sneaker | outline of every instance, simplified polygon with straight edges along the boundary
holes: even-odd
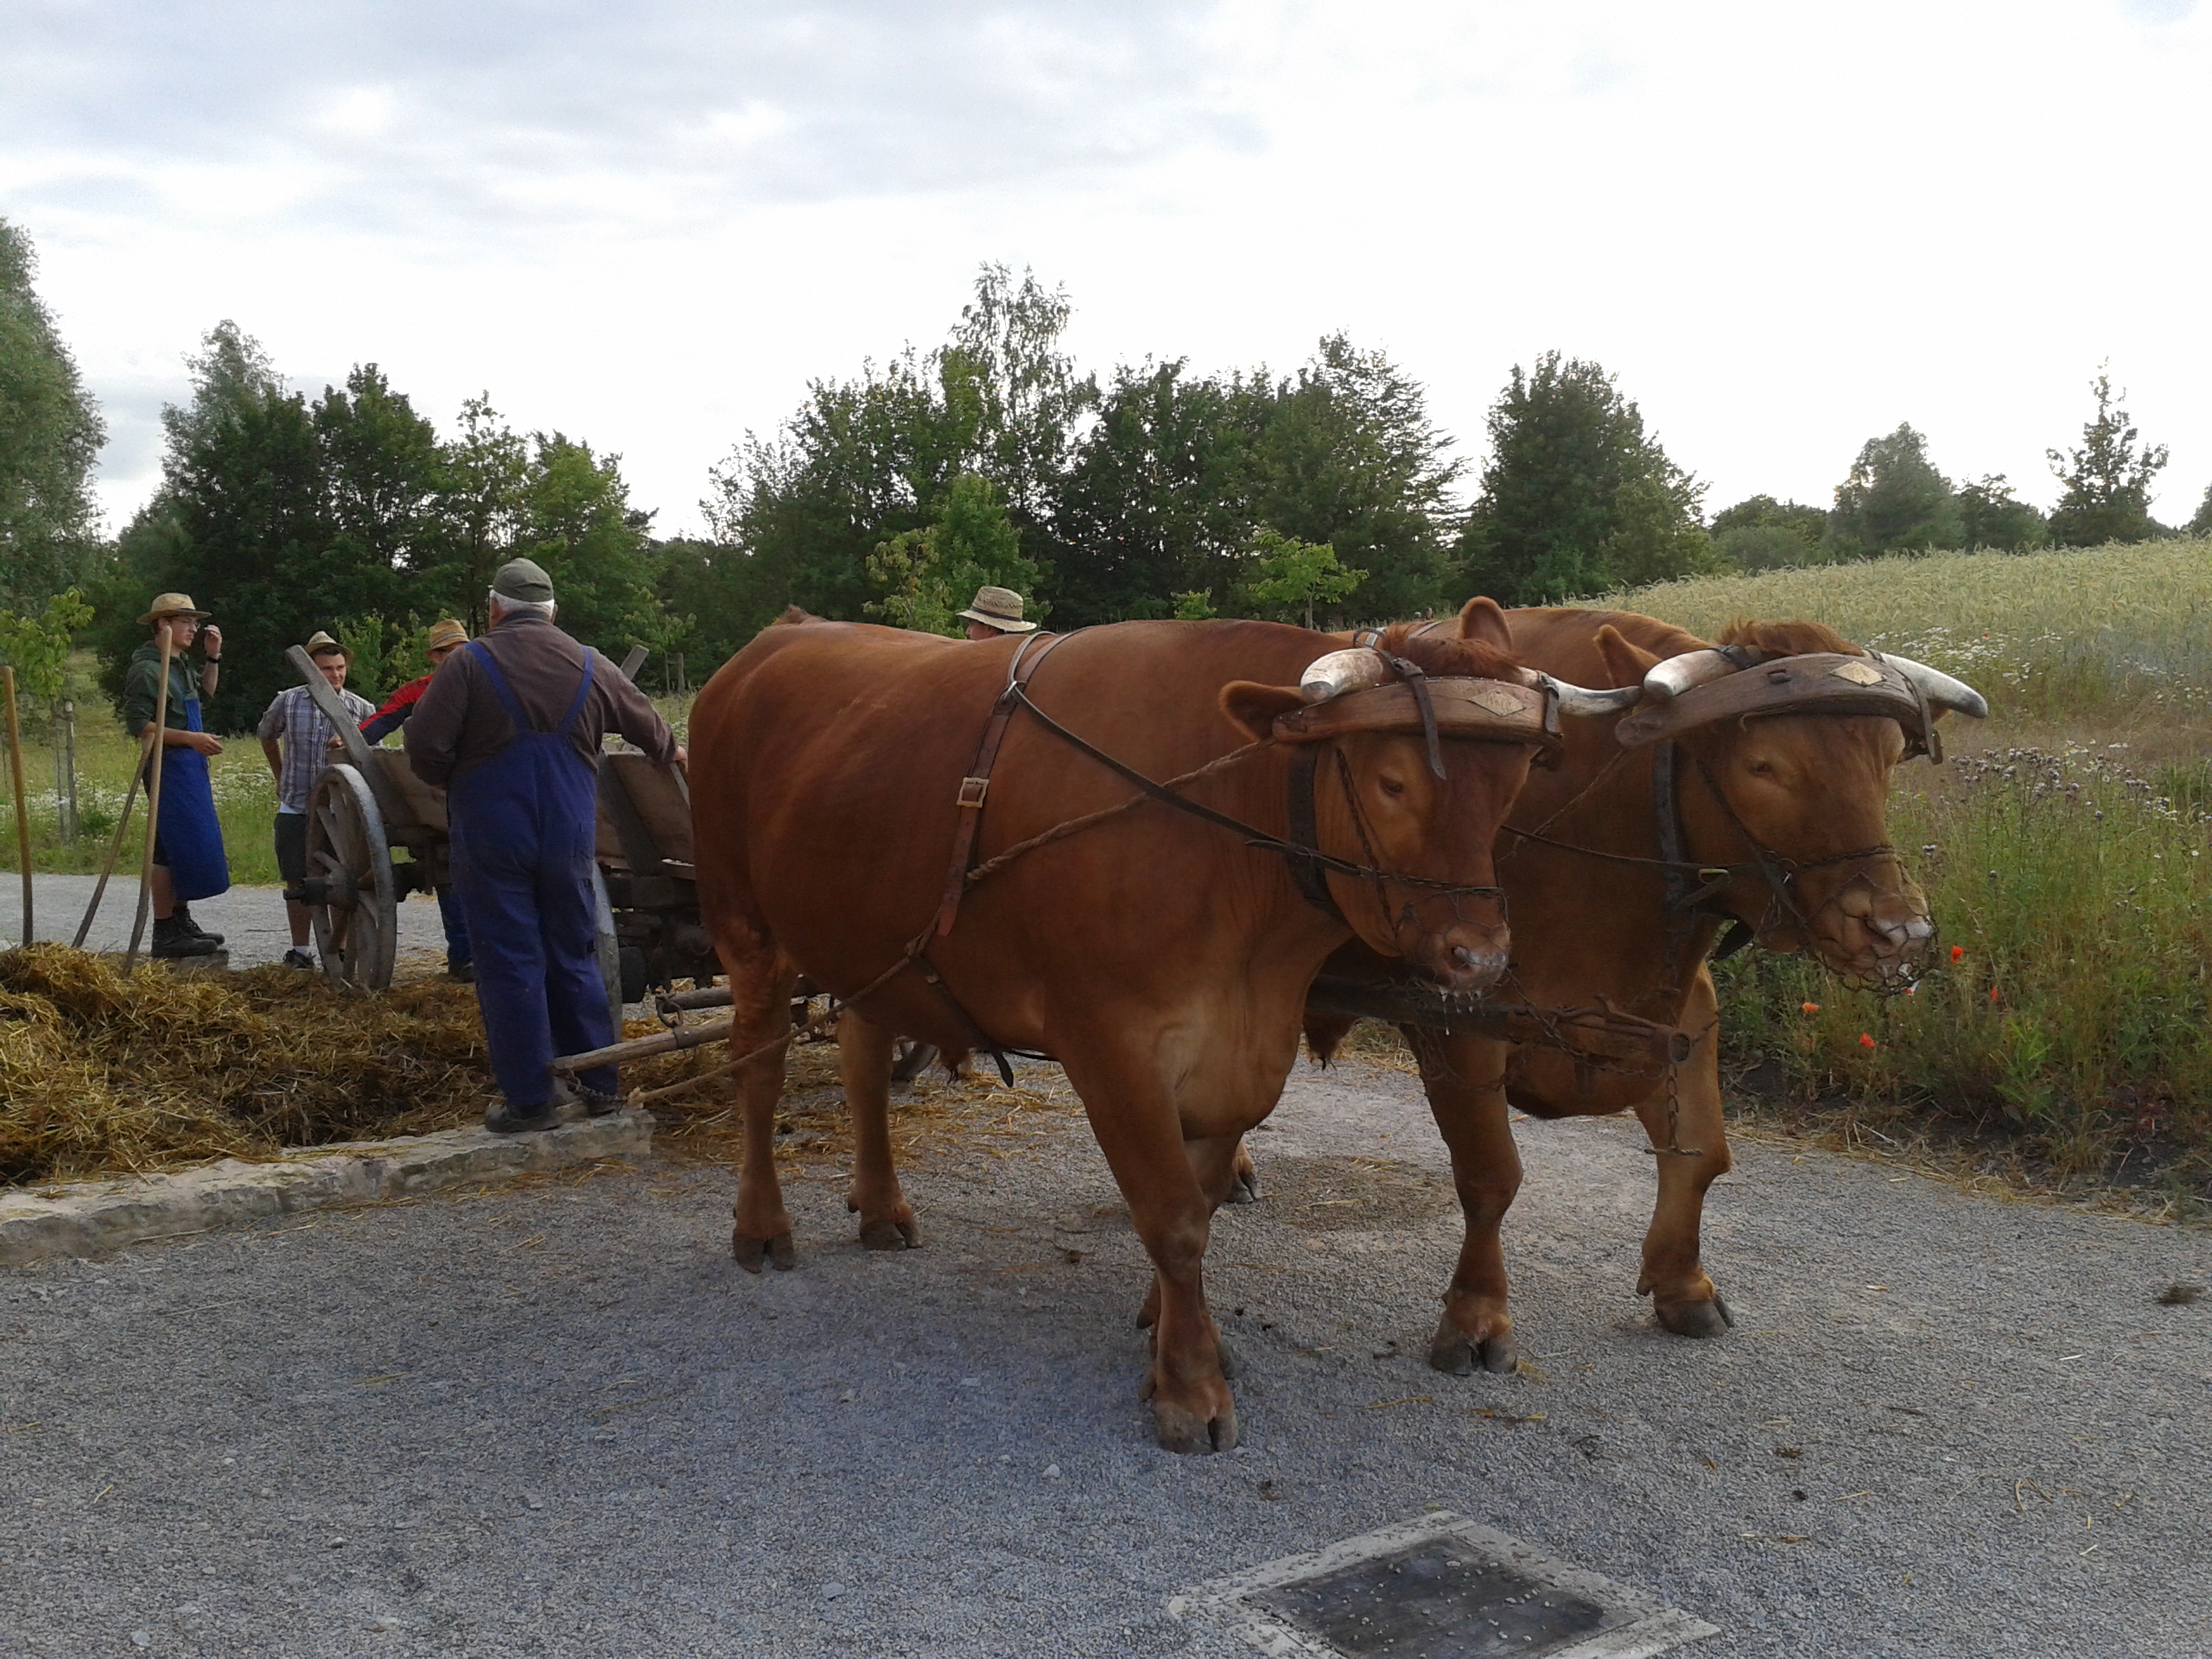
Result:
[[[282,960],[282,966],[298,969],[313,969],[316,965],[315,957],[304,948],[294,947],[288,950]]]
[[[202,957],[214,954],[219,948],[213,940],[186,931],[174,916],[168,918],[156,918],[154,925],[149,956],[156,959],[176,959]]]
[[[445,976],[450,981],[465,984],[472,984],[476,981],[473,962],[464,962],[457,964],[449,964]]]
[[[519,1109],[502,1101],[486,1110],[483,1122],[485,1128],[493,1134],[505,1135],[551,1129],[557,1124],[556,1114],[550,1103],[528,1109]]]
[[[174,908],[172,919],[180,925],[187,934],[208,940],[216,946],[223,945],[226,935],[208,931],[199,925],[191,915],[187,903],[179,902]]]

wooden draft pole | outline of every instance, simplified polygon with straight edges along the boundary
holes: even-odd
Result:
[[[133,971],[147,921],[150,902],[150,884],[157,825],[166,727],[166,709],[170,682],[173,637],[167,619],[163,619],[160,664],[161,675],[152,730],[148,789],[148,814],[144,833],[140,885],[135,918],[123,969],[126,976]]]
[[[0,668],[0,686],[4,686],[5,717],[16,807],[22,879],[22,944],[28,944],[34,936],[32,863],[15,671],[11,665]]]
[[[140,766],[133,769],[113,835],[88,906],[73,938],[73,948],[82,949],[103,899],[105,889],[118,856],[132,814],[153,739],[159,734],[150,725],[141,745]]]

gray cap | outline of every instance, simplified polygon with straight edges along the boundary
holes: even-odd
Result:
[[[553,585],[549,575],[537,563],[527,558],[516,558],[501,566],[493,580],[492,591],[504,598],[531,603],[548,603],[555,601]]]

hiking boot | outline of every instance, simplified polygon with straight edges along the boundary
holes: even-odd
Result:
[[[599,1117],[612,1114],[620,1109],[622,1103],[620,1096],[615,1094],[580,1087],[576,1090],[578,1099],[589,1116]]]
[[[200,927],[192,917],[187,904],[179,901],[173,910],[172,919],[180,925],[187,934],[208,940],[216,946],[223,945],[226,935],[211,932]]]
[[[214,954],[219,948],[214,940],[187,931],[174,916],[168,918],[156,918],[154,924],[149,956],[156,959],[174,959],[196,957]]]
[[[282,966],[297,969],[313,969],[316,965],[315,957],[304,948],[292,947],[287,950],[282,960]]]
[[[552,1129],[556,1125],[557,1116],[550,1102],[529,1109],[517,1108],[503,1101],[487,1109],[483,1121],[485,1129],[494,1134],[504,1135]]]

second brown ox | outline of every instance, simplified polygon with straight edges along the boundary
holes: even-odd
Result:
[[[1928,722],[1948,708],[1986,712],[1970,687],[1894,657],[1878,670],[1854,645],[1814,622],[1738,624],[1724,639],[1725,653],[1672,625],[1631,613],[1542,607],[1508,613],[1515,647],[1525,664],[1592,686],[1644,689],[1624,745],[1612,721],[1567,728],[1565,760],[1531,782],[1510,815],[1497,863],[1516,923],[1514,970],[1500,994],[1547,1008],[1609,1007],[1681,1027],[1698,1038],[1691,1058],[1666,1075],[1595,1070],[1556,1050],[1408,1028],[1432,1109],[1449,1148],[1467,1230],[1430,1356],[1442,1370],[1510,1370],[1516,1357],[1499,1225],[1522,1176],[1508,1108],[1543,1118],[1637,1111],[1656,1153],[1657,1198],[1637,1283],[1667,1329],[1686,1336],[1717,1336],[1732,1319],[1699,1256],[1703,1194],[1730,1167],[1718,1074],[1716,992],[1705,961],[1724,929],[1737,924],[1762,948],[1808,954],[1851,978],[1900,981],[1934,937],[1926,900],[1888,843],[1885,822],[1891,773]],[[1675,728],[1668,712],[1717,695],[1745,705],[1790,671],[1779,658],[1805,666],[1816,683],[1837,686],[1844,711],[1742,715]],[[1328,965],[1332,974],[1388,976],[1391,966],[1351,945]],[[1350,1022],[1317,1014],[1307,1024],[1317,1052],[1329,1053]],[[1878,677],[1895,716],[1848,712],[1853,685],[1873,702]],[[1681,861],[1672,886],[1659,860]]]
[[[1233,1446],[1237,1422],[1200,1273],[1212,1212],[1226,1192],[1238,1140],[1271,1109],[1294,1058],[1306,986],[1328,952],[1350,938],[1460,993],[1489,986],[1504,968],[1506,938],[1492,883],[1491,842],[1541,737],[1497,607],[1477,600],[1441,638],[1384,639],[1432,677],[1436,700],[1482,698],[1523,722],[1468,741],[1447,722],[1433,751],[1418,727],[1331,732],[1298,688],[1334,643],[1325,636],[1264,623],[1129,623],[1071,637],[1035,671],[1036,706],[1152,779],[1179,776],[1264,738],[1242,759],[1189,786],[1188,796],[1274,837],[1292,838],[1301,799],[1311,804],[1313,842],[1333,860],[1320,903],[1300,893],[1286,859],[1218,826],[1154,802],[1027,852],[968,892],[949,934],[934,929],[963,785],[986,713],[1007,682],[1016,642],[963,643],[882,628],[795,619],[758,635],[702,692],[691,717],[691,780],[701,906],[733,988],[733,1052],[750,1056],[785,1033],[794,974],[859,1003],[840,1030],[858,1153],[849,1201],[869,1246],[912,1243],[916,1223],[890,1162],[885,1076],[893,1032],[963,1051],[978,1039],[1054,1054],[1080,1096],[1156,1272],[1154,1352],[1145,1384],[1160,1444],[1179,1451]],[[1021,710],[1008,727],[988,786],[976,851],[981,859],[1132,795],[1129,784]],[[771,1155],[782,1049],[740,1065],[746,1137],[733,1245],[742,1266],[791,1265],[791,1227]],[[1412,709],[1407,686],[1357,693]]]

